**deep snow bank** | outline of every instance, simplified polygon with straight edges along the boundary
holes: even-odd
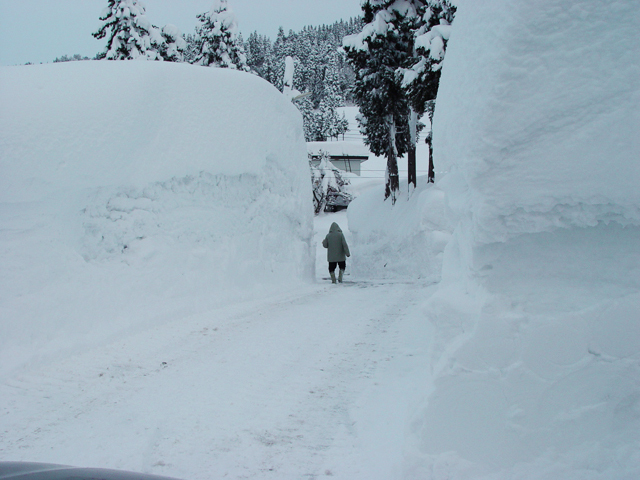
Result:
[[[435,282],[440,279],[444,249],[451,237],[451,231],[445,215],[444,194],[441,190],[426,182],[426,176],[419,179],[420,186],[409,195],[404,192],[400,193],[397,203],[393,206],[390,201],[384,201],[384,185],[368,189],[354,200],[347,209],[349,229],[353,237],[351,267],[354,275],[359,278]]]
[[[311,192],[300,114],[271,85],[252,75],[228,70],[152,62],[76,62],[65,64],[4,68],[0,70],[0,304],[0,363],[4,371],[37,355],[98,341],[119,332],[198,311],[229,298],[310,278],[313,269]]]
[[[640,48],[638,3],[631,1],[586,1],[570,5],[560,0],[544,3],[492,0],[476,5],[470,1],[462,1],[443,71],[434,120],[434,150],[438,167],[451,172],[447,181],[451,206],[455,214],[469,218],[474,239],[484,242],[502,240],[522,233],[539,232],[562,226],[593,226],[599,221],[615,220],[623,224],[640,225],[640,191],[637,187],[640,176],[640,138],[637,134],[640,124]]]
[[[2,190],[0,200],[13,202],[39,199],[52,192],[73,188],[115,185],[146,186],[149,182],[166,180],[176,176],[196,175],[203,171],[217,174],[232,175],[261,172],[268,162],[293,168],[292,173],[302,175],[298,157],[302,153],[296,109],[282,99],[271,85],[254,76],[246,75],[227,69],[200,69],[184,64],[109,62],[76,62],[71,64],[3,68],[0,78],[2,161]]]
[[[640,91],[640,47],[637,32],[640,16],[640,4],[630,1],[538,2],[493,0],[486,2],[461,1],[447,53],[434,121],[435,164],[451,172],[437,184],[445,193],[448,217],[455,226],[453,239],[445,248],[442,286],[423,308],[432,327],[431,364],[434,391],[410,423],[414,440],[408,453],[408,478],[492,479],[627,479],[640,477],[640,336],[639,326],[640,298],[640,149],[638,144]]]

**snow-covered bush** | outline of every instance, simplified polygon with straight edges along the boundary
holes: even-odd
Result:
[[[313,200],[315,214],[322,212],[331,212],[343,209],[347,207],[353,199],[352,195],[349,191],[350,181],[343,177],[342,173],[330,162],[328,153],[324,151],[320,151],[320,161],[316,167],[310,158],[310,164],[312,180]]]

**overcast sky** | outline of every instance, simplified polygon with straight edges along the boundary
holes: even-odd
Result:
[[[96,40],[90,35],[100,27],[99,17],[108,0],[0,0],[0,65],[14,65],[28,63],[52,62],[57,56],[78,54],[90,57],[105,49],[106,39]],[[229,0],[229,5],[237,15],[240,30],[246,39],[253,30],[275,39],[279,26],[296,31],[307,25],[329,24],[340,19],[346,19],[361,15],[360,0]],[[170,23],[180,28],[183,33],[193,33],[197,22],[196,15],[210,10],[213,0],[143,0],[150,21],[159,28]]]

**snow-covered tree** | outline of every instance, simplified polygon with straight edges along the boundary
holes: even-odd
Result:
[[[346,208],[353,198],[349,190],[350,181],[344,178],[341,173],[329,160],[330,156],[326,151],[320,151],[320,161],[318,166],[314,166],[310,158],[310,165],[312,176],[312,183],[314,210],[316,215],[323,211],[334,211]]]
[[[204,66],[211,66],[249,71],[243,43],[238,35],[238,23],[235,15],[228,5],[227,0],[215,0],[211,10],[197,16],[201,23],[196,30],[197,54],[192,62]]]
[[[264,35],[260,35],[256,32],[251,33],[247,42],[245,45],[245,49],[247,58],[247,63],[251,69],[261,77],[264,78],[266,74],[264,66],[267,61],[267,56],[270,54],[271,46],[269,39]]]
[[[185,62],[185,53],[187,50],[187,43],[179,29],[173,25],[169,24],[162,28],[161,34],[163,39],[162,43],[159,47],[159,53],[163,60],[173,62]]]
[[[456,8],[449,0],[413,0],[418,14],[418,22],[414,33],[415,39],[415,56],[413,64],[408,68],[403,69],[403,85],[408,93],[414,115],[410,124],[413,140],[411,145],[415,145],[415,119],[427,112],[431,124],[442,66],[451,29],[451,24],[455,16]],[[430,126],[426,138],[429,148],[429,163],[428,182],[434,182],[434,173]],[[410,161],[409,182],[413,181]],[[413,166],[413,178],[415,183],[415,160]]]
[[[314,110],[319,108],[320,102],[327,95],[326,84],[327,75],[332,75],[331,70],[337,70],[337,79],[330,79],[336,86],[334,94],[348,102],[351,100],[349,88],[353,83],[353,70],[338,51],[342,47],[342,36],[359,31],[362,25],[361,19],[352,19],[348,21],[342,21],[320,27],[310,26],[305,27],[299,32],[289,31],[288,35],[281,28],[274,43],[267,38],[254,32],[250,35],[245,47],[248,63],[252,70],[282,91],[286,56],[290,56],[296,60],[293,87],[302,92],[310,92]]]
[[[366,143],[374,154],[387,156],[385,199],[391,197],[392,203],[396,201],[399,184],[397,158],[408,151],[410,143],[408,123],[409,115],[409,101],[397,73],[398,69],[405,67],[410,63],[413,56],[413,20],[417,15],[414,6],[409,1],[391,0],[366,0],[362,5],[366,24],[360,33],[345,37],[344,46],[348,59],[352,64],[356,73],[354,96],[360,110],[359,123]]]
[[[53,63],[71,62],[74,61],[83,61],[90,60],[90,58],[79,54],[74,54],[74,55],[70,57],[71,56],[64,55],[53,60]]]
[[[356,32],[362,27],[362,21],[358,18],[318,27],[312,26],[305,27],[299,32],[279,30],[276,40],[272,43],[268,38],[255,32],[250,35],[245,46],[248,64],[251,70],[274,85],[280,90],[284,90],[283,80],[286,67],[285,59],[288,55],[294,59],[295,65],[292,88],[300,92],[311,93],[310,97],[296,101],[296,105],[303,114],[305,137],[307,141],[322,140],[344,134],[348,128],[348,123],[344,117],[331,110],[351,101],[349,87],[353,84],[354,78],[353,70],[339,50],[341,48],[344,35]]]
[[[101,28],[92,35],[99,40],[108,36],[106,50],[98,55],[98,59],[119,60],[143,59],[152,60],[157,60],[161,58],[156,46],[163,43],[163,39],[159,30],[151,24],[145,14],[146,10],[144,4],[137,0],[108,0],[108,5],[103,11],[100,19],[103,23]]]

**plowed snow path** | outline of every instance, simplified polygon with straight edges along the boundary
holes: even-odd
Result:
[[[91,351],[55,358],[45,366],[32,367],[1,382],[0,459],[38,461],[136,470],[190,479],[247,478],[292,479],[317,477],[383,479],[399,478],[402,459],[402,440],[411,408],[425,394],[429,382],[425,370],[429,331],[417,305],[429,294],[429,287],[407,284],[331,284],[301,285],[297,291],[183,318],[127,336]]]

